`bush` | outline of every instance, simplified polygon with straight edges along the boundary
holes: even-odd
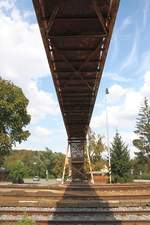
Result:
[[[34,220],[30,217],[26,216],[23,216],[22,220],[17,222],[16,225],[35,225],[36,224]]]
[[[22,219],[14,224],[13,222],[13,224],[11,223],[4,224],[7,225],[36,225],[36,223],[32,218],[25,215],[25,216],[22,217]]]
[[[148,173],[143,173],[142,175],[138,175],[134,176],[134,179],[149,180],[150,180],[150,174]]]
[[[25,175],[25,168],[23,162],[19,160],[17,160],[17,161],[9,165],[10,173],[9,177],[13,184],[14,183],[24,183],[24,180],[23,179]]]
[[[127,182],[133,182],[133,176],[130,175],[130,176],[128,174],[127,175],[124,175],[124,177],[120,177],[118,176],[118,177],[116,176],[115,179],[112,179],[112,183],[127,183]],[[116,180],[115,179],[116,179]]]

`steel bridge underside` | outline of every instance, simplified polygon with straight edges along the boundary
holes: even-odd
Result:
[[[33,0],[35,10],[47,56],[57,95],[68,137],[68,140],[70,144],[72,163],[72,176],[73,180],[81,179],[80,180],[85,179],[84,168],[84,147],[86,142],[86,138],[93,109],[105,62],[118,8],[119,6],[119,0]]]

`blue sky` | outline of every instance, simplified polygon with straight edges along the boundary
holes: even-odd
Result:
[[[0,0],[0,28],[1,32],[0,37],[0,72],[3,78],[10,80],[21,87],[30,101],[28,110],[32,117],[31,123],[28,127],[31,133],[31,137],[16,148],[39,149],[43,149],[47,147],[56,151],[65,151],[67,143],[67,138],[55,91],[42,42],[31,1],[23,0]],[[108,106],[109,128],[110,140],[111,141],[117,129],[129,146],[132,156],[135,149],[132,145],[132,141],[135,136],[134,132],[135,126],[135,119],[138,113],[140,105],[142,104],[144,97],[150,98],[150,45],[149,41],[150,37],[150,13],[150,0],[121,0],[116,22],[100,86],[92,118],[91,125],[92,129],[98,134],[103,135],[105,140],[106,133],[105,112],[105,88],[108,87],[110,94],[107,96]]]

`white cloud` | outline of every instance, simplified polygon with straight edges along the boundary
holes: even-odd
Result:
[[[15,148],[20,149],[27,149],[40,150],[44,150],[46,146],[55,151],[60,151],[65,152],[67,147],[67,135],[65,130],[63,127],[58,129],[59,128],[47,128],[42,125],[38,125],[36,126],[32,126],[31,131],[31,135],[28,140],[28,142],[22,142],[21,144],[17,144],[15,147]]]
[[[150,71],[147,71],[144,76],[144,84],[141,90],[141,92],[143,96],[148,96],[146,97],[150,99]]]
[[[4,10],[7,11],[13,8],[14,6],[14,4],[15,0],[14,1],[12,0],[1,0],[0,3],[0,11]]]
[[[29,142],[31,147],[27,147],[25,142],[20,143],[22,144],[18,144],[17,143],[16,148],[21,149],[31,149],[35,150],[39,149],[40,150],[44,150],[45,147],[49,145],[51,145],[51,141],[53,133],[52,130],[46,128],[38,125],[39,126],[32,127],[31,130],[31,134],[28,140],[28,142]]]
[[[32,116],[32,123],[38,123],[42,119],[49,115],[58,115],[59,111],[57,102],[54,97],[51,93],[44,91],[38,89],[37,82],[38,78],[43,77],[50,73],[45,52],[42,41],[38,26],[37,24],[32,24],[24,20],[25,17],[31,13],[27,11],[22,13],[15,5],[13,1],[8,0],[6,1],[0,1],[0,28],[1,32],[0,37],[0,57],[1,61],[0,72],[2,78],[9,79],[22,88],[25,94],[29,100],[29,105],[28,109]],[[6,14],[5,10],[10,10]]]
[[[119,127],[122,128],[126,128],[134,124],[135,120],[134,118],[136,117],[139,109],[139,107],[144,97],[141,94],[131,90],[122,88],[123,93],[124,97],[121,102],[121,103],[107,107],[108,109],[109,121],[109,125],[115,129]],[[104,110],[101,114],[92,118],[92,126],[95,127],[104,126],[105,122],[105,112]],[[118,97],[119,99],[119,96],[117,94],[116,99],[114,95],[114,99],[117,100]],[[111,102],[111,100],[109,100],[109,105]]]
[[[108,97],[109,102],[113,103],[119,100],[125,95],[126,91],[122,86],[115,84],[116,85],[112,85],[109,89],[109,99]]]
[[[33,12],[31,11],[25,11],[23,14],[23,16],[24,20],[28,20],[30,18],[34,16]]]
[[[139,33],[138,29],[136,29],[135,36],[133,40],[133,44],[132,45],[131,50],[124,61],[121,66],[121,70],[123,70],[130,66],[135,66],[137,64],[138,60],[138,45]]]
[[[9,79],[13,78],[15,82],[18,81],[22,84],[28,80],[39,77],[44,76],[49,73],[49,69],[44,48],[38,26],[37,24],[31,24],[24,20],[24,16],[29,13],[28,11],[24,12],[19,11],[14,4],[10,4],[11,1],[2,1],[0,4],[0,28],[1,32],[0,37],[0,46],[1,52],[0,50],[1,65],[0,72],[4,75]],[[8,9],[11,9],[9,13],[5,13],[2,6],[6,8],[11,7]]]
[[[144,76],[144,82],[142,86],[139,90],[135,90],[130,88],[124,88],[119,85],[114,85],[109,88],[109,93],[108,98],[110,98],[108,104],[110,105],[106,108],[108,109],[108,113],[109,127],[111,131],[111,139],[114,135],[115,129],[119,129],[119,132],[122,133],[126,131],[126,133],[125,137],[130,147],[132,147],[132,153],[134,149],[135,150],[133,146],[132,145],[132,140],[134,136],[133,132],[135,128],[136,122],[136,118],[138,115],[139,109],[144,100],[144,97],[147,97],[150,101],[150,71],[147,71]],[[106,114],[104,110],[100,112],[100,114],[93,117],[91,123],[91,127],[93,128],[97,128],[106,127]],[[120,96],[121,98],[122,96],[121,101],[118,102],[118,104],[114,105],[115,101],[119,100]]]
[[[116,73],[108,72],[104,74],[106,75],[103,76],[105,76],[112,80],[120,82],[128,82],[132,79],[128,78],[124,77],[126,76],[122,76]]]
[[[134,156],[134,152],[137,152],[137,148],[133,146],[133,144],[132,143],[135,138],[137,138],[136,134],[132,131],[127,131],[129,132],[123,131],[120,132],[120,130],[118,130],[121,136],[122,138],[123,136],[123,140],[125,143],[129,143],[127,144],[128,146],[128,148],[131,158],[134,158],[135,154]]]
[[[145,29],[147,24],[149,11],[150,10],[150,6],[149,1],[145,0],[147,1],[144,1],[144,2],[143,6],[144,4],[143,11],[143,29]]]
[[[150,70],[150,50],[148,50],[145,52],[144,53],[141,58],[141,64],[138,70],[139,73],[143,73],[144,71],[144,73],[149,70]]]
[[[108,55],[111,54],[112,55],[111,59],[111,63],[115,62],[118,57],[119,50],[118,41],[118,35],[119,37],[118,33],[119,33],[117,29],[116,28],[114,33],[113,31],[111,42],[110,45],[110,49],[108,53]]]
[[[150,86],[150,71],[147,71],[144,76],[144,87],[146,85]]]
[[[121,32],[122,31],[127,28],[131,23],[132,25],[132,18],[129,16],[125,18],[120,28]]]
[[[57,102],[55,101],[53,96],[51,93],[40,90],[37,87],[36,82],[32,81],[30,81],[27,88],[25,88],[25,93],[26,91],[27,96],[30,100],[28,110],[32,117],[32,121],[31,122],[35,124],[36,123],[50,115],[52,116],[57,115],[60,113],[59,107]]]
[[[43,127],[37,126],[35,129],[34,134],[35,134],[37,138],[41,138],[48,137],[52,134],[52,133],[53,132],[48,129]]]
[[[12,14],[12,18],[5,15],[0,15],[0,28],[1,32],[0,39],[0,46],[1,52],[0,50],[1,66],[1,74],[3,74],[9,79],[14,79],[14,81],[18,81],[22,84],[26,81],[35,78],[37,79],[39,77],[44,76],[49,73],[49,70],[45,52],[43,46],[37,24],[30,24],[23,21],[23,18],[20,18],[20,15],[17,9],[15,9]]]

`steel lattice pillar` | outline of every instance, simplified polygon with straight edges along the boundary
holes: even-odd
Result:
[[[73,138],[69,140],[71,156],[71,160],[72,176],[72,181],[80,181],[87,180],[87,178],[84,167],[84,157],[86,144],[86,140],[80,139],[73,139]]]

